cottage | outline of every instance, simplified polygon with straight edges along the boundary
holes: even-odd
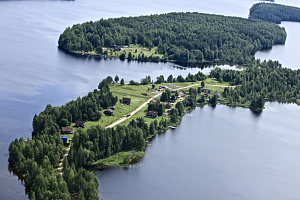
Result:
[[[212,93],[212,90],[211,89],[203,88],[202,87],[201,92],[210,93],[208,94]]]
[[[169,103],[165,105],[165,108],[169,109],[173,106],[171,105],[173,104]]]
[[[131,105],[131,98],[129,98],[123,97],[123,103],[128,104],[126,105]]]
[[[62,134],[73,134],[73,129],[70,127],[61,127],[61,130]]]
[[[121,51],[122,50],[122,46],[115,46],[114,49],[114,51]]]
[[[106,109],[104,112],[104,114],[110,116],[114,115],[114,110],[110,109]]]
[[[85,122],[83,121],[78,121],[77,119],[76,124],[75,122],[76,127],[80,127],[85,128]]]
[[[146,117],[152,118],[156,118],[158,116],[158,112],[156,111],[148,111],[146,115]]]

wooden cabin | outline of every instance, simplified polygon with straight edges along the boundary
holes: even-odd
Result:
[[[61,127],[61,130],[62,134],[73,134],[73,129],[70,127]]]
[[[150,118],[154,118],[158,117],[158,112],[156,111],[148,111],[146,115],[146,117]]]
[[[104,112],[105,115],[109,116],[113,116],[114,114],[114,110],[110,109],[106,109]]]
[[[169,103],[165,105],[165,108],[169,109],[173,106],[171,105],[173,104]]]
[[[86,122],[82,121],[77,120],[75,124],[77,126],[75,127],[80,127],[85,128],[85,123]]]
[[[123,103],[128,104],[126,105],[131,105],[131,98],[129,98],[123,97]]]

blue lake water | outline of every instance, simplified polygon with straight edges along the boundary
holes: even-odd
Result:
[[[77,23],[111,17],[132,16],[181,11],[200,12],[234,16],[247,17],[249,9],[255,0],[226,0],[198,1],[192,0],[182,1],[152,0],[145,2],[135,0],[125,1],[114,0],[105,2],[94,0],[78,0],[74,1],[0,1],[0,119],[1,123],[0,138],[0,199],[26,199],[25,190],[21,182],[7,170],[8,148],[9,143],[16,138],[31,136],[31,125],[34,114],[43,111],[47,104],[57,106],[83,95],[97,87],[98,83],[107,76],[118,76],[128,81],[132,79],[138,81],[149,74],[153,78],[162,74],[166,76],[170,74],[185,76],[189,73],[197,73],[199,69],[178,70],[172,63],[151,63],[123,62],[117,59],[104,59],[100,60],[76,58],[57,49],[57,42],[59,35],[67,27]],[[290,125],[298,116],[299,111],[296,106],[273,103],[259,116],[254,116],[249,110],[239,108],[233,109],[218,105],[213,111],[210,107],[195,110],[191,114],[197,116],[206,113],[202,118],[186,116],[180,125],[184,127],[191,121],[199,126],[200,131],[205,124],[201,125],[204,116],[213,129],[206,129],[205,133],[194,131],[190,134],[201,134],[197,139],[188,141],[185,129],[178,129],[155,138],[151,147],[147,149],[146,155],[137,168],[109,170],[97,176],[100,182],[100,194],[106,199],[137,199],[146,195],[148,199],[171,199],[186,198],[193,199],[198,194],[211,195],[219,192],[229,198],[238,198],[240,194],[244,199],[263,199],[277,193],[281,199],[300,198],[295,188],[300,186],[297,157],[300,151],[297,146],[299,127]],[[299,50],[299,33],[300,27],[298,23],[283,22],[288,34],[287,44],[273,47],[270,51],[256,53],[257,58],[278,60],[290,68],[299,68],[297,57]],[[261,151],[255,151],[262,141],[252,139],[245,147],[241,145],[226,152],[224,148],[233,143],[239,144],[249,137],[250,133],[244,132],[243,128],[232,129],[219,138],[215,130],[223,130],[223,120],[227,117],[236,119],[230,121],[232,127],[238,127],[244,115],[246,120],[253,121],[249,126],[265,137],[263,141],[272,146],[266,146],[267,157],[261,156]],[[261,185],[268,183],[267,187],[255,195],[250,193],[258,189],[259,177],[263,173]],[[262,164],[257,167],[243,169],[248,164],[245,160]],[[282,0],[276,2],[299,6],[299,1]],[[269,108],[282,117],[277,124],[275,115],[269,114]],[[233,162],[223,163],[227,158],[223,151],[230,157],[236,158]],[[207,157],[196,152],[204,151],[202,142],[206,142],[205,150]],[[223,148],[216,149],[215,143],[223,143]],[[280,157],[277,150],[281,148],[285,148]],[[275,129],[280,129],[280,134],[272,134]],[[268,129],[261,128],[262,124],[268,124]],[[203,138],[209,139],[212,134],[216,137],[208,141]],[[182,154],[174,153],[182,148]],[[157,157],[158,161],[152,160],[151,157]],[[232,169],[239,173],[234,176]],[[189,179],[195,183],[191,187]],[[191,157],[185,157],[189,152]],[[206,198],[215,196],[201,196]],[[241,132],[240,138],[236,136]],[[263,171],[257,171],[259,167]],[[151,173],[153,178],[149,179]]]

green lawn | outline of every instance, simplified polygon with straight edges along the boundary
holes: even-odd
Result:
[[[144,152],[142,151],[136,151],[132,150],[134,151],[122,152],[120,152],[113,155],[107,158],[98,160],[91,164],[92,166],[95,165],[104,165],[108,167],[120,167],[128,165],[132,160],[143,157],[144,156]]]
[[[204,82],[206,83],[204,84],[215,85],[229,86],[229,82],[220,82],[215,79],[217,78],[207,78]]]
[[[172,83],[167,83],[155,84],[155,89],[152,89],[152,84],[144,85],[123,85],[123,86],[118,83],[112,84],[110,86],[110,90],[114,95],[118,96],[118,99],[125,97],[131,98],[131,105],[127,105],[122,103],[118,101],[115,106],[115,116],[107,116],[103,114],[99,121],[86,121],[86,129],[92,126],[97,125],[104,127],[125,116],[137,108],[143,103],[155,95],[150,93],[157,91],[159,85],[164,85],[166,86],[171,84],[177,86],[184,87],[201,83],[201,81],[197,82]],[[158,117],[154,119],[150,118],[146,118],[147,106],[146,106],[138,112],[132,117],[128,120],[124,121],[121,125],[128,125],[130,121],[139,117],[144,117],[148,124],[155,120],[161,121],[163,118],[170,117],[166,115]],[[215,78],[209,78],[205,80],[205,84],[218,85],[222,85],[227,86],[230,84],[225,82],[219,83]],[[224,91],[224,87],[218,86],[211,86],[207,85],[206,87],[213,90],[214,94],[218,93],[220,94]],[[70,125],[75,133],[79,129],[75,127],[75,122]],[[73,139],[73,134],[69,134],[67,135],[63,135],[68,137],[68,141]],[[184,89],[185,92],[188,92],[189,89]],[[147,93],[147,96],[146,96],[141,93]],[[199,85],[194,88],[200,87]]]

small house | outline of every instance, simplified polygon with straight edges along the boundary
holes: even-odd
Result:
[[[212,90],[211,89],[203,88],[202,87],[201,92],[203,92],[211,94],[212,92]]]
[[[169,109],[173,106],[171,105],[173,104],[169,103],[165,105],[165,108]]]
[[[123,97],[123,103],[128,104],[126,105],[131,105],[131,98],[129,98]]]
[[[114,114],[114,110],[110,109],[106,109],[104,112],[105,115],[109,116],[113,116]]]
[[[156,111],[148,111],[146,115],[146,117],[150,118],[154,118],[158,117],[158,112]]]
[[[61,130],[62,134],[73,134],[73,129],[70,127],[61,127]]]
[[[115,46],[114,49],[114,51],[121,51],[122,50],[122,46]]]
[[[82,121],[77,120],[75,124],[77,126],[75,127],[80,127],[85,128],[85,123],[86,122]]]

